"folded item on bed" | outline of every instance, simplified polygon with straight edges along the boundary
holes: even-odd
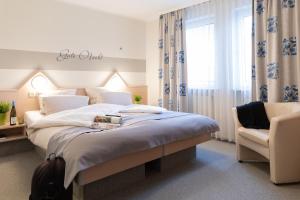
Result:
[[[120,109],[120,113],[148,113],[159,114],[163,112],[167,111],[165,108],[153,106],[145,105],[129,105],[131,106],[127,106],[125,109],[121,110]]]
[[[92,122],[91,129],[97,129],[106,130],[116,128],[118,128],[122,125],[121,124],[105,123],[98,122],[94,122],[93,124]]]
[[[97,115],[94,120],[94,122],[103,123],[121,124],[122,118],[121,116],[110,116],[104,115],[106,116],[101,116]]]

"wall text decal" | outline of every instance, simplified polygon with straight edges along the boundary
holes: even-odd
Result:
[[[103,58],[103,54],[101,52],[97,54],[95,54],[88,50],[82,50],[77,54],[69,49],[63,49],[65,50],[61,50],[59,54],[56,58],[57,61],[60,62],[68,60],[76,59],[90,61],[95,61],[102,60]]]

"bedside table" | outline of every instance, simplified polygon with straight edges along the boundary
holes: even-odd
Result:
[[[19,124],[11,126],[9,125],[4,125],[0,126],[0,156],[4,156],[16,153],[18,153],[26,151],[33,149],[33,145],[31,143],[27,138],[25,130],[26,125],[24,124]]]

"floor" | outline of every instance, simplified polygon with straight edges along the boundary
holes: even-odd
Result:
[[[233,144],[213,140],[198,146],[197,151],[197,160],[182,166],[178,166],[168,172],[160,173],[156,173],[142,181],[124,190],[115,193],[105,198],[107,200],[121,200],[125,199],[140,200],[237,200],[300,200],[300,184],[296,184],[276,186],[269,181],[269,169],[267,164],[241,163],[235,162],[235,148]],[[27,199],[30,192],[30,182],[33,171],[40,161],[39,157],[33,151],[0,158],[0,200],[23,200]]]

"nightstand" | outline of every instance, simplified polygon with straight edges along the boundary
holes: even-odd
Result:
[[[26,125],[24,124],[19,124],[12,126],[8,125],[4,125],[0,126],[0,156],[4,156],[16,153],[18,153],[26,151],[33,149],[33,145],[31,143],[27,138],[25,130]]]

